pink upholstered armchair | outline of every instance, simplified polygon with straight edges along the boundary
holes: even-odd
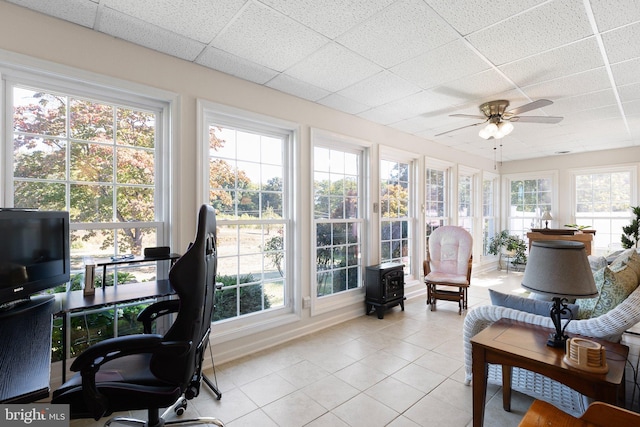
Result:
[[[423,264],[425,276],[424,280],[427,287],[427,302],[432,311],[435,310],[436,300],[458,301],[459,313],[467,309],[467,290],[469,286],[472,266],[472,248],[473,240],[471,234],[461,227],[455,226],[441,226],[433,231],[429,237],[427,258]]]

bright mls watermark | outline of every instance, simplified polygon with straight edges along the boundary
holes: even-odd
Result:
[[[63,404],[46,404],[48,403],[36,404],[6,404],[0,405],[0,427],[30,426],[63,427],[68,427],[70,424],[70,416],[69,405]]]

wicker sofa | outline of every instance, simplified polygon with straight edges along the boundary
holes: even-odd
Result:
[[[635,289],[624,300],[608,311],[595,317],[572,320],[567,327],[567,332],[619,342],[624,331],[640,322],[640,287],[636,287],[640,281],[640,267],[636,265],[625,265],[624,260],[615,260],[611,268],[620,270],[629,269],[619,274],[635,274],[637,280]],[[580,416],[587,408],[590,400],[570,388],[537,373],[514,367],[512,375],[512,389],[548,402],[573,415]],[[472,378],[472,359],[470,338],[502,317],[554,329],[550,316],[538,315],[510,308],[493,305],[485,305],[474,308],[467,313],[463,328],[463,337],[465,361],[465,382],[470,385]],[[497,365],[490,365],[488,371],[488,383],[502,385],[501,367]],[[636,261],[640,258],[636,252],[632,255]],[[628,251],[625,257],[629,258]]]

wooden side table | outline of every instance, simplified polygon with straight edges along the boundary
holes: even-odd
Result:
[[[563,360],[565,352],[564,348],[553,348],[546,345],[551,329],[506,319],[501,319],[479,333],[471,339],[472,346],[473,398],[473,427],[479,427],[483,425],[487,380],[487,363],[502,365],[503,381],[503,409],[510,411],[511,389],[511,368],[515,366],[539,373],[568,386],[585,395],[614,405],[618,403],[618,398],[624,398],[624,374],[629,348],[624,345],[588,337],[584,338],[601,343],[605,348],[609,371],[605,374],[594,374],[578,370],[567,365]]]

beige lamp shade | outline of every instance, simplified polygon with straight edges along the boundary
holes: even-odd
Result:
[[[552,220],[553,218],[549,211],[545,211],[541,219],[547,221]]]
[[[554,240],[536,241],[532,242],[530,254],[525,268],[525,272],[522,282],[523,287],[531,291],[553,297],[566,298],[591,298],[598,295],[593,276],[588,260],[584,244],[579,242]]]

